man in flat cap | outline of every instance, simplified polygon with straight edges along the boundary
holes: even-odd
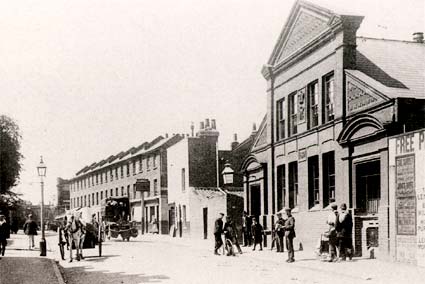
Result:
[[[291,263],[295,261],[294,256],[294,251],[293,240],[296,236],[295,231],[295,218],[292,216],[290,208],[285,208],[285,210],[287,217],[284,227],[285,231],[286,242],[288,253],[288,258],[286,262]]]

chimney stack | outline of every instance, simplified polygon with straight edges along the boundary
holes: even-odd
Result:
[[[239,142],[237,140],[237,135],[235,132],[234,136],[234,140],[231,144],[231,150],[234,150],[239,144]]]
[[[191,122],[191,128],[190,126],[191,130],[191,135],[193,138],[194,134],[194,124],[195,123]]]
[[[424,43],[424,33],[422,32],[417,32],[413,33],[413,41],[417,42],[418,43]]]
[[[211,119],[211,127],[214,131],[216,128],[216,120],[215,119]]]
[[[168,138],[168,133],[166,133],[165,136],[165,138]]]

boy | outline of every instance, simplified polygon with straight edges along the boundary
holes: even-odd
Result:
[[[252,235],[254,239],[254,245],[253,250],[255,250],[257,244],[261,245],[260,246],[260,251],[262,251],[262,247],[263,233],[264,232],[263,229],[262,225],[258,223],[256,219],[254,217],[253,221],[252,230]]]

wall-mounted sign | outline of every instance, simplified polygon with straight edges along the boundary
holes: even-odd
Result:
[[[306,149],[302,149],[298,151],[298,158],[299,162],[301,161],[305,161],[307,158],[307,151]]]

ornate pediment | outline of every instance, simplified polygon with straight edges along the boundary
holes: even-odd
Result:
[[[293,23],[289,28],[286,37],[283,41],[282,46],[279,52],[276,62],[278,64],[296,51],[305,46],[316,37],[326,30],[328,29],[328,20],[322,16],[317,15],[303,8],[299,10],[299,11]]]
[[[347,100],[346,109],[348,114],[366,109],[384,100],[384,96],[380,94],[375,90],[369,87],[365,84],[348,76],[346,84],[346,92]]]

